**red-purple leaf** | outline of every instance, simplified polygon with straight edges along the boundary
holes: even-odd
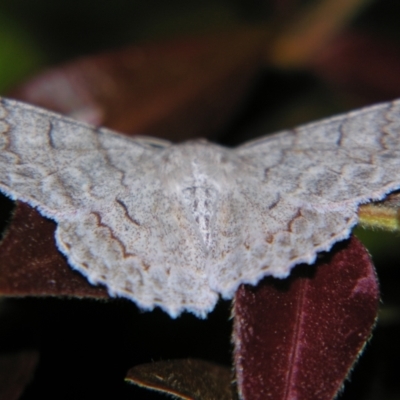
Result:
[[[47,71],[15,90],[11,95],[25,101],[75,117],[97,125],[103,125],[126,133],[139,134],[147,134],[174,140],[181,140],[196,136],[212,136],[221,130],[234,115],[262,66],[265,32],[258,29],[245,29],[235,32],[149,44],[131,46],[120,50],[80,59]]]
[[[0,400],[17,400],[20,396],[28,383],[31,381],[38,361],[39,356],[37,352],[33,350],[24,350],[19,352],[3,353],[0,354]]]
[[[139,365],[130,369],[127,374],[126,380],[141,386],[173,395],[186,400],[229,400],[233,399],[231,387],[231,372],[229,368],[214,364],[206,361],[194,359],[183,359],[179,360],[162,361]]]
[[[0,246],[0,294],[11,296],[25,296],[29,295],[44,296],[67,296],[105,298],[109,296],[103,287],[90,285],[85,277],[77,272],[73,271],[55,245],[54,233],[56,226],[54,222],[43,217],[35,210],[22,202],[18,202],[13,218],[13,222]]]
[[[379,295],[378,285],[372,263],[366,250],[356,238],[352,238],[330,254],[315,266],[305,267],[308,272],[312,271],[312,276],[303,274],[303,267],[298,267],[287,280],[266,279],[256,287],[242,285],[236,293],[234,309],[235,326],[234,331],[235,355],[235,365],[239,392],[245,400],[332,399],[341,387],[351,368],[369,337],[377,316]]]

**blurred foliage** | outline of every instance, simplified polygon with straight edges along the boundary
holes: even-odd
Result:
[[[149,39],[156,39],[214,30],[222,30],[237,24],[265,18],[268,13],[264,4],[258,1],[246,2],[238,0],[234,1],[210,0],[201,2],[177,0],[166,2],[159,1],[137,2],[122,0],[116,0],[112,2],[96,2],[92,0],[62,0],[55,2],[47,0],[40,0],[33,2],[26,0],[3,0],[0,5],[0,14],[6,14],[17,20],[27,28],[37,39],[53,61],[67,60],[81,54],[86,54],[130,44],[135,41]]]
[[[3,92],[14,84],[17,83],[29,73],[39,69],[43,62],[45,56],[42,53],[39,46],[30,38],[29,33],[14,21],[8,20],[0,14],[0,91]]]

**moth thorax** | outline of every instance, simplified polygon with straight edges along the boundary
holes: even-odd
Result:
[[[216,207],[217,191],[214,187],[208,186],[191,186],[193,187],[188,187],[183,190],[183,198],[191,217],[195,221],[197,228],[198,226],[199,233],[206,247],[209,248],[212,240],[212,231],[213,219]]]

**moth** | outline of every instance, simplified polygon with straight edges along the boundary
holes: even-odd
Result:
[[[66,257],[71,267],[79,271],[93,284],[104,284],[111,295],[131,298],[140,308],[148,310],[158,306],[174,317],[186,310],[203,317],[213,309],[219,297],[231,298],[241,283],[255,284],[266,275],[285,279],[296,264],[313,262],[318,252],[329,250],[334,243],[348,237],[357,220],[358,205],[369,201],[382,199],[387,193],[400,188],[400,101],[381,104],[263,137],[234,148],[227,148],[199,139],[178,144],[147,137],[127,137],[104,128],[97,128],[27,104],[3,98],[0,102],[0,190],[8,197],[26,202],[57,223],[55,238],[58,248]]]

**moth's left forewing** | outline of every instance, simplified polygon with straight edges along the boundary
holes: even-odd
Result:
[[[279,175],[283,185],[284,174],[290,179],[295,175],[298,188],[294,189],[289,186],[275,185],[282,194],[308,202],[314,202],[317,208],[319,202],[338,206],[348,204],[356,205],[371,200],[379,200],[387,193],[400,187],[400,105],[400,100],[388,103],[384,103],[302,126],[250,142],[236,149],[237,153],[242,157],[253,157],[255,163],[259,163],[259,169],[271,175]]]
[[[349,236],[351,229],[357,221],[357,206],[365,201],[381,199],[385,194],[400,187],[400,102],[396,101],[371,107],[271,135],[245,144],[234,150],[243,163],[250,166],[242,178],[243,184],[236,187],[237,201],[247,211],[240,213],[242,222],[238,222],[242,243],[232,250],[230,262],[217,269],[220,276],[214,280],[220,282],[219,289],[222,293],[232,292],[240,282],[255,283],[264,276],[270,275],[278,277],[285,277],[294,265],[303,262],[314,262],[317,252],[329,250],[334,243]],[[237,260],[236,266],[230,270],[227,264],[234,265]],[[237,254],[236,261],[232,255]]]

